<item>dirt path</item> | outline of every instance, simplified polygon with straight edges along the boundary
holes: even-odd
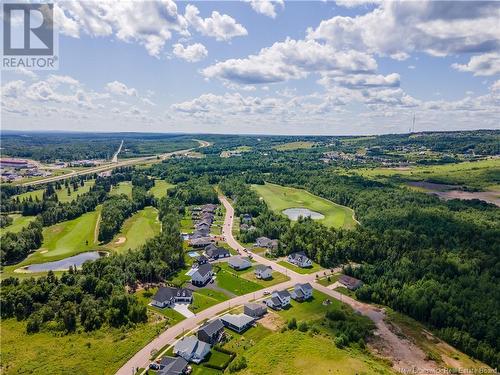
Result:
[[[94,230],[94,244],[99,244],[98,238],[99,232],[99,227],[101,219],[101,214],[99,211],[99,213]]]

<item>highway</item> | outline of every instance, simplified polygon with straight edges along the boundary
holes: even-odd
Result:
[[[255,253],[251,253],[254,260],[262,264],[271,266],[274,270],[287,275],[291,280],[279,284],[220,303],[200,312],[193,317],[182,321],[169,328],[144,347],[120,368],[116,374],[121,375],[129,375],[133,373],[134,369],[143,368],[147,369],[150,362],[151,352],[159,350],[169,344],[173,345],[179,335],[193,331],[206,320],[212,318],[233,307],[255,300],[263,298],[265,292],[291,288],[297,283],[304,283],[308,282],[317,290],[350,306],[356,311],[370,318],[376,324],[376,334],[383,342],[387,349],[385,355],[389,355],[394,367],[405,368],[411,368],[415,366],[423,368],[433,368],[433,363],[426,360],[426,356],[423,351],[409,341],[396,335],[385,321],[385,314],[383,310],[375,306],[357,301],[343,294],[316,283],[316,275],[323,276],[325,272],[332,272],[323,270],[312,274],[299,274],[270,260]],[[222,235],[230,247],[243,254],[244,247],[236,241],[232,233],[234,214],[234,209],[225,196],[218,197],[226,209],[226,213],[222,231]],[[332,271],[338,272],[339,268]]]

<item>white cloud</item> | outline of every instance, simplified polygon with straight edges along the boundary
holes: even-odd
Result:
[[[472,72],[474,76],[489,76],[494,75],[500,73],[500,53],[488,53],[486,54],[473,56],[467,64],[460,64],[456,63],[452,64],[452,67],[460,71],[465,72]]]
[[[284,8],[284,1],[282,0],[270,1],[272,0],[249,0],[252,9],[258,13],[265,15],[272,18],[275,18],[277,14],[276,13],[276,6],[278,5],[282,8]]]
[[[188,4],[185,11],[185,18],[190,25],[194,27],[197,31],[206,36],[214,37],[218,41],[227,41],[238,36],[244,36],[248,34],[247,30],[233,18],[230,16],[225,14],[221,15],[218,11],[213,11],[210,17],[204,19],[200,17],[198,8],[194,5]]]
[[[31,79],[35,79],[37,78],[37,74],[34,71],[26,69],[27,68],[22,67],[15,69],[15,73],[21,75],[25,76]]]
[[[2,95],[9,98],[18,98],[23,91],[24,93],[25,87],[25,82],[21,80],[14,80],[16,81],[11,81],[6,83],[2,88]]]
[[[189,62],[197,62],[205,58],[208,54],[208,52],[204,45],[199,43],[192,44],[185,47],[182,44],[178,43],[173,45],[173,51],[174,55],[185,60]]]
[[[107,84],[106,85],[106,90],[111,93],[116,95],[137,96],[137,91],[135,88],[131,88],[127,87],[128,86],[123,83],[118,81],[114,81]]]
[[[336,76],[334,75],[324,75],[318,82],[325,86],[330,86],[337,85],[349,88],[362,88],[385,87],[399,87],[400,83],[400,75],[396,73],[393,73],[386,76],[380,75],[369,75],[365,74],[347,75]]]
[[[251,55],[245,59],[230,59],[205,68],[202,72],[206,78],[217,78],[244,84],[253,84],[279,82],[294,79],[305,78],[310,72],[333,71],[352,73],[357,72],[373,72],[377,67],[376,61],[367,54],[356,51],[337,51],[329,46],[311,40],[307,41],[288,39],[286,41],[275,43],[271,47],[262,49],[257,55]]]

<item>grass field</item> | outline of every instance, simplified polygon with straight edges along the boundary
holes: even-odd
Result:
[[[328,226],[339,228],[353,228],[356,224],[354,217],[354,210],[314,195],[304,190],[281,186],[267,183],[264,185],[252,185],[252,188],[261,196],[272,210],[279,213],[288,208],[307,208],[313,211],[321,213],[325,218],[318,221]]]
[[[35,200],[38,198],[38,200],[42,201],[44,189],[39,189],[35,190],[19,194],[13,197],[14,198],[19,198],[20,201],[22,201],[31,197],[34,201]]]
[[[256,291],[263,288],[262,286],[245,278],[245,274],[251,272],[251,269],[240,271],[235,271],[231,269],[225,264],[219,264],[221,267],[220,271],[216,273],[216,281],[218,286],[236,295],[242,295]]]
[[[274,146],[273,148],[279,151],[288,151],[302,149],[308,149],[312,148],[315,144],[314,142],[304,141],[299,141],[295,142],[291,142]]]
[[[313,296],[310,300],[302,302],[298,302],[294,300],[291,300],[291,307],[285,310],[281,310],[277,312],[285,321],[294,318],[298,321],[306,320],[311,321],[323,319],[327,311],[333,309],[339,309],[342,304],[341,302],[328,296],[327,295],[316,290],[313,290]],[[321,303],[328,298],[332,303],[326,306]]]
[[[13,218],[13,220],[12,224],[6,227],[0,229],[0,234],[2,234],[6,232],[10,232],[17,233],[20,231],[36,218],[35,216],[23,216],[20,214],[10,214],[12,215],[8,215]]]
[[[196,313],[201,311],[207,308],[215,305],[228,299],[228,297],[223,293],[219,291],[212,290],[204,288],[200,288],[195,292],[193,294],[193,302],[190,308],[190,310]]]
[[[59,201],[64,203],[66,202],[70,202],[77,198],[78,196],[83,194],[89,191],[91,187],[95,184],[95,180],[88,180],[84,182],[84,186],[79,186],[77,191],[74,191],[72,187],[71,189],[70,187],[71,193],[69,196],[67,193],[67,189],[63,188],[59,190],[55,190]]]
[[[314,272],[321,271],[323,268],[318,264],[314,262],[313,263],[311,267],[307,268],[302,268],[294,265],[288,262],[289,261],[282,260],[277,263],[287,268],[300,274],[309,274]]]
[[[287,281],[291,278],[279,272],[275,271],[272,272],[272,278],[267,280],[257,279],[253,270],[252,268],[252,272],[249,272],[242,275],[242,277],[250,281],[258,284],[265,288],[274,285]]]
[[[156,208],[152,207],[147,207],[142,210],[138,211],[125,221],[120,232],[114,237],[112,241],[104,247],[117,252],[122,252],[131,249],[137,249],[144,244],[146,240],[156,235],[160,232],[160,223],[158,220],[158,212]]]
[[[123,181],[125,182],[120,182],[118,185],[113,187],[110,193],[112,195],[117,195],[124,194],[131,198],[132,194],[132,185],[130,181]]]
[[[163,180],[155,180],[155,184],[150,190],[150,191],[155,197],[159,199],[165,196],[166,196],[168,189],[169,189],[175,186],[175,185],[169,183]]]
[[[25,331],[26,322],[19,322],[14,319],[3,319],[2,324],[1,344],[2,350],[2,374],[6,375],[23,374],[41,375],[52,374],[79,374],[84,375],[107,374],[113,374],[133,355],[166,328],[164,323],[152,323],[140,324],[133,328],[125,329],[104,328],[98,331],[57,336],[51,333],[43,332],[27,335]]]

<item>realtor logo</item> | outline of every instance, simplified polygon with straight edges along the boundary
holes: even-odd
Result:
[[[3,4],[3,50],[2,67],[5,69],[16,69],[21,68],[34,69],[57,69],[57,56],[55,56],[56,42],[56,37],[54,28],[53,9],[53,4],[8,3],[10,4]]]

